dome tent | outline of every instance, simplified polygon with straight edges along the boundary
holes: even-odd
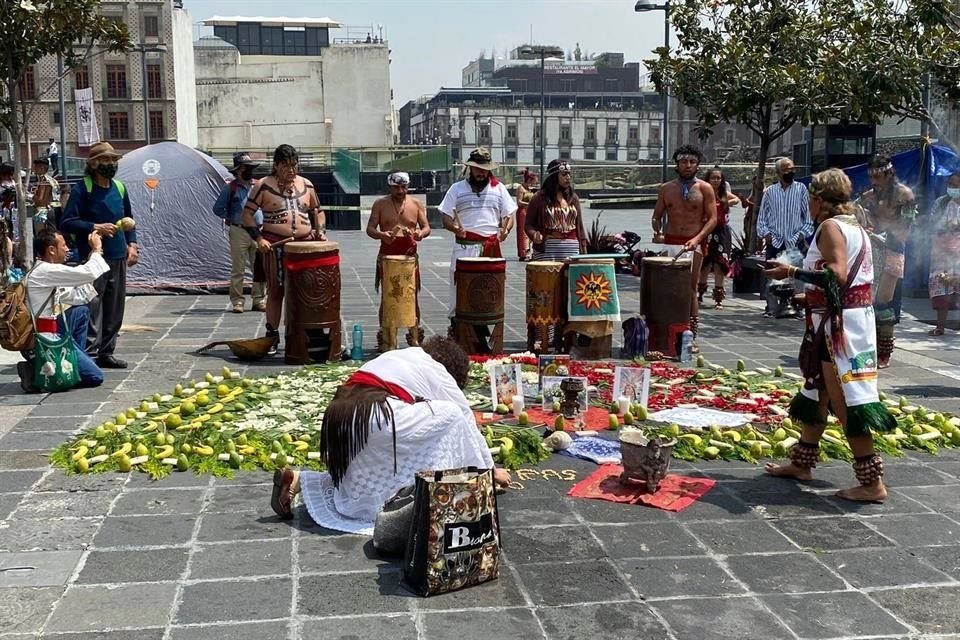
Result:
[[[226,168],[209,156],[177,142],[162,142],[137,149],[124,155],[120,161],[117,178],[125,184],[136,221],[140,254],[139,264],[128,271],[128,289],[141,293],[226,289],[230,273],[229,246],[223,222],[212,213],[212,207],[223,186],[231,177]]]

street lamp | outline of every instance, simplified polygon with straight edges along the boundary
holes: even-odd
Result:
[[[668,89],[664,84],[663,93],[663,124],[662,141],[663,145],[661,154],[662,158],[662,182],[667,182],[667,161],[669,134],[669,112],[670,104]],[[670,41],[670,22],[669,18],[670,10],[670,1],[668,0],[662,4],[658,4],[644,0],[637,0],[635,7],[636,12],[664,11],[664,45],[669,51]]]
[[[503,126],[500,122],[495,121],[491,118],[488,118],[487,121],[488,126],[492,125],[497,126],[500,132],[501,148],[501,156],[502,164],[506,164],[505,159],[505,154],[504,131]]]
[[[146,55],[148,52],[155,53],[163,53],[167,51],[167,47],[163,44],[148,46],[143,44],[133,45],[133,50],[140,52],[141,58],[142,86],[142,92],[144,108],[145,124],[145,138],[147,146],[151,144],[151,128],[149,106],[149,91],[146,62]]]
[[[545,61],[546,57],[556,57],[563,58],[564,52],[560,47],[544,45],[529,45],[518,48],[519,59],[534,59],[539,58],[540,62],[540,171],[541,180],[545,174]]]

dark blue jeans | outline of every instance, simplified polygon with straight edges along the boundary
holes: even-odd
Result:
[[[84,305],[72,307],[65,312],[70,326],[70,334],[74,343],[80,379],[79,387],[93,387],[100,386],[104,380],[103,372],[84,350],[86,344],[90,315],[88,307]],[[58,319],[58,325],[61,335],[67,332],[63,314]]]

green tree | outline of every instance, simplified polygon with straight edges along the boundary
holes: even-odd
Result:
[[[26,263],[32,262],[32,228],[26,213],[23,183],[18,179],[23,164],[20,151],[29,97],[21,94],[20,86],[26,71],[46,56],[61,54],[67,69],[75,66],[89,55],[94,45],[98,45],[109,51],[124,51],[130,48],[129,36],[125,24],[109,20],[98,12],[102,0],[4,0],[0,5],[0,72],[7,79],[0,95],[0,125],[9,132],[12,143],[19,208],[18,222],[21,241],[18,250],[18,257]]]
[[[682,0],[671,5],[670,17],[679,45],[672,51],[662,47],[655,50],[656,58],[646,61],[658,90],[668,86],[671,96],[698,112],[698,134],[706,138],[719,122],[735,122],[746,126],[760,138],[758,164],[753,183],[752,200],[759,204],[770,145],[796,125],[824,124],[832,121],[877,123],[893,115],[930,121],[923,99],[926,79],[932,74],[956,98],[960,63],[960,30],[951,0],[707,0]],[[744,221],[751,248],[755,247],[755,219]]]

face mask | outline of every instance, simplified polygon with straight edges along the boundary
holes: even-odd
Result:
[[[795,172],[793,171],[788,171],[783,174],[782,178],[784,182],[788,183],[788,184],[793,182],[795,177]]]
[[[116,175],[118,166],[115,164],[101,164],[96,168],[97,173],[101,176],[108,179],[112,179]]]
[[[240,172],[240,177],[244,180],[250,180],[253,174],[253,167],[243,167]]]
[[[949,186],[946,190],[948,196],[953,199],[960,199],[960,188],[949,188]]]

